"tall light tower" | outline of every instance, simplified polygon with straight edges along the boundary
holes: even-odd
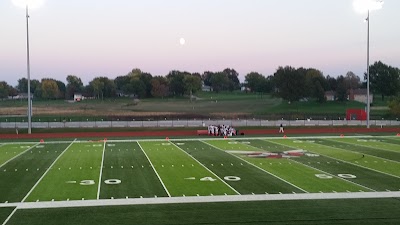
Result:
[[[29,8],[39,8],[44,2],[44,0],[12,0],[13,4],[18,7],[25,8],[26,24],[26,34],[27,66],[27,75],[28,85],[27,83],[28,89],[28,119],[28,134],[31,134],[32,127],[32,123],[31,119],[32,115],[32,100],[31,96],[30,79],[30,56],[29,35]]]
[[[370,12],[372,11],[381,9],[383,5],[383,0],[354,0],[353,5],[355,10],[359,13],[367,13],[367,19],[366,17],[367,27],[367,124],[367,128],[370,128],[370,67],[370,16]]]

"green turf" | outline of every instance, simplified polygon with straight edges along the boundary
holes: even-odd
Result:
[[[0,224],[4,224],[3,223],[11,213],[14,209],[14,208],[9,207],[1,208],[0,206]]]
[[[370,138],[360,138],[354,139],[356,138],[347,139],[341,138],[343,139],[336,139],[334,140],[340,142],[345,143],[349,143],[354,145],[361,146],[369,148],[375,148],[383,150],[392,151],[400,153],[400,144],[396,144],[390,143],[385,142],[384,139]]]
[[[277,193],[282,192],[280,193],[304,192],[297,188],[271,175],[264,171],[259,169],[232,155],[206,144],[206,142],[194,141],[177,141],[176,144],[182,143],[178,146],[182,149],[190,154],[220,177],[225,179],[225,181],[241,194],[251,194]]]
[[[132,225],[136,224],[145,225],[201,225],[230,225],[234,224],[247,225],[262,225],[266,224],[283,225],[352,225],[373,225],[380,224],[395,225],[400,224],[400,215],[398,211],[400,207],[400,199],[350,199],[346,200],[310,200],[243,202],[217,203],[182,204],[152,205],[123,206],[109,207],[68,208],[54,209],[23,209],[17,211],[7,225],[65,225],[69,224],[80,225],[94,224],[111,225]]]
[[[160,182],[153,169],[147,165],[143,167],[141,166],[148,160],[136,142],[122,143],[117,143],[108,143],[106,146],[102,175],[102,180],[100,198],[125,198],[127,197],[132,198],[161,196],[168,196]],[[110,179],[117,179],[122,182],[119,184],[106,184],[105,182]]]
[[[372,189],[376,191],[385,191],[387,190],[396,191],[400,189],[400,179],[395,177],[360,167],[356,165],[340,161],[333,158],[329,158],[322,155],[318,157],[310,157],[306,158],[302,157],[292,159],[296,161],[303,164],[320,170],[338,177],[339,174],[350,174],[356,176],[356,178],[346,178],[346,180],[359,184]],[[315,153],[320,154],[321,151],[315,150],[319,148],[307,147],[312,145],[308,142],[305,147],[304,143],[295,143],[295,145],[302,145],[299,147],[304,147],[303,150],[308,150]],[[289,145],[293,144],[293,140],[269,140],[269,141],[282,144]],[[360,190],[366,190],[361,188],[360,188]]]
[[[341,141],[337,141],[337,139],[333,140],[334,139],[316,139],[313,141],[318,141],[319,144],[327,145],[328,146],[340,148],[352,151],[379,157],[382,158],[396,161],[400,163],[400,150],[399,152],[384,150],[378,147],[379,146],[367,145],[368,146],[361,145],[354,143],[354,139],[349,140],[345,139],[341,139]],[[400,148],[400,144],[398,147]]]
[[[0,202],[18,202],[22,200],[47,169],[68,145],[69,144],[41,144],[28,151],[11,161],[0,169],[0,179],[1,183],[0,188]]]
[[[87,143],[75,143],[71,145],[57,161],[39,184],[28,197],[26,201],[49,201],[53,199],[56,200],[79,200],[83,198],[86,199],[97,199],[98,184],[100,173],[103,149],[104,143],[100,142],[89,142]],[[69,182],[77,182],[75,183],[67,183]]]
[[[19,154],[25,151],[33,146],[33,144],[3,144],[5,145],[0,145],[0,166],[1,166],[6,162]]]
[[[165,185],[172,197],[173,196],[194,196],[198,194],[203,196],[212,194],[215,195],[236,194],[233,190],[215,176],[183,151],[170,143],[166,141],[140,141],[139,143],[148,156]],[[147,161],[143,166],[149,166]]]
[[[219,149],[224,150],[228,150],[233,151],[231,150],[244,151],[259,151],[260,149],[256,147],[250,146],[241,142],[247,142],[247,140],[232,140],[226,139],[228,140],[222,139],[224,140],[208,140],[205,142],[214,146]]]
[[[390,161],[377,157],[369,155],[364,155],[358,152],[354,152],[336,147],[332,147],[323,145],[316,141],[316,142],[311,139],[307,141],[303,140],[283,139],[285,140],[271,140],[271,142],[280,143],[293,147],[307,150],[329,157],[345,161],[352,164],[356,165],[361,166],[393,175],[400,176],[400,165],[398,162]]]

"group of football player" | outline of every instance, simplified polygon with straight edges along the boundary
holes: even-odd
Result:
[[[208,128],[208,134],[212,136],[232,136],[237,135],[237,130],[232,127],[228,125],[209,125]]]

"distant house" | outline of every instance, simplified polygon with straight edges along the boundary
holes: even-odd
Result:
[[[251,89],[249,87],[243,86],[241,88],[242,93],[243,92],[251,92]]]
[[[354,90],[349,90],[349,100],[351,100],[364,103],[367,104],[367,89],[356,89]],[[373,102],[373,95],[370,91],[370,104],[374,103]]]
[[[348,94],[347,100],[355,101],[367,104],[367,89],[352,89],[348,91],[349,95]],[[336,92],[334,91],[326,91],[325,93],[325,97],[327,101],[335,101],[336,99]],[[370,104],[374,103],[373,102],[373,95],[370,91]]]
[[[326,91],[325,93],[325,97],[327,101],[335,101],[336,99],[336,92],[334,91]]]
[[[211,86],[205,85],[203,83],[202,87],[202,91],[205,92],[209,92],[213,91],[213,90]]]
[[[84,96],[80,93],[75,93],[74,96],[74,100],[75,102],[79,102],[83,100],[84,100]]]

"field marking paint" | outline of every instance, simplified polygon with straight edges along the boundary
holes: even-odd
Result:
[[[98,185],[97,198],[98,200],[100,196],[101,183],[102,175],[102,173],[104,162],[104,158],[105,152],[106,142],[108,141],[104,141],[103,147],[102,158],[100,170]]]
[[[375,172],[383,174],[397,178],[399,178],[400,180],[400,176],[398,176],[381,171],[371,168],[363,166],[358,164],[352,163],[351,162],[336,158],[328,156],[327,155],[318,153],[318,154],[323,156],[337,161],[341,161],[341,162],[349,164],[366,169],[371,170]],[[273,142],[274,143],[282,145],[289,147],[291,146],[279,143]],[[269,142],[268,140],[267,142]],[[312,150],[311,152],[313,152]]]
[[[309,192],[291,183],[276,175],[271,173],[266,170],[262,169],[264,168],[258,167],[258,166],[251,163],[235,155],[225,151],[204,141],[200,141],[210,146],[225,152],[228,154],[233,156],[241,160],[250,165],[255,167],[276,178],[298,189],[306,193],[310,193]]]
[[[304,164],[300,162],[296,161],[292,159],[288,159],[290,160],[301,165],[311,168],[320,172],[325,173],[337,178],[353,184],[370,190],[376,192],[377,192],[377,191],[373,189],[362,185],[349,180],[347,180],[343,178],[327,172],[317,168],[313,167],[309,165]]]
[[[168,190],[158,173],[155,168],[150,159],[140,144],[139,141],[136,141],[136,142],[146,157],[150,164],[156,174],[164,189],[168,195],[168,197],[172,197],[171,196]]]
[[[284,139],[281,137],[229,137],[229,140],[241,141],[242,140],[275,140]],[[111,140],[107,140],[108,143],[129,142],[145,141],[154,142],[165,141],[165,137],[164,139],[131,139]],[[212,138],[182,138],[168,139],[171,141],[194,141],[203,140],[201,141],[210,140],[225,140],[220,137],[216,137]],[[311,139],[309,138],[316,139],[325,139],[340,138],[337,134],[336,136],[306,136],[288,137],[285,139]],[[37,144],[37,142],[5,142],[2,144]],[[348,138],[371,138],[371,135],[365,135],[363,136],[348,136],[340,137],[345,139]],[[71,141],[47,141],[46,143],[50,144],[71,143]],[[75,138],[74,143],[93,143],[93,141],[87,140],[76,140]],[[387,136],[379,136],[379,138],[390,138],[392,139],[397,137],[391,136],[385,135]]]
[[[13,157],[8,160],[1,165],[0,164],[0,168],[4,166],[11,161],[23,154],[32,149],[41,143],[36,143],[36,144],[20,153]]]
[[[11,213],[2,224],[2,225],[6,225],[7,223],[11,218],[17,210],[18,207],[15,207],[15,208]]]
[[[353,145],[357,146],[371,149],[381,151],[385,151],[397,153],[400,153],[399,151],[392,150],[388,149],[377,149],[378,147],[367,146],[354,143],[345,142],[337,140],[331,140],[331,141],[345,144],[349,145]],[[354,152],[356,151],[346,150],[348,149],[343,149],[336,147],[332,147],[335,148],[348,151]],[[386,160],[386,158],[383,158],[376,156],[368,154],[364,154],[367,155],[368,155],[379,158],[384,159]],[[398,163],[400,163],[400,162],[388,159],[387,160],[392,161]],[[398,146],[400,145],[394,144],[392,145],[396,145]],[[392,144],[390,143],[384,143],[387,144]],[[356,152],[358,152],[357,150]]]
[[[238,191],[231,186],[218,176],[208,168],[204,165],[191,155],[176,145],[172,142],[171,141],[172,145],[173,145],[186,154],[194,160],[199,164],[202,166],[208,171],[215,176],[226,185],[232,190],[239,195],[241,195]]]
[[[62,155],[74,144],[76,139],[75,140],[71,142],[69,146],[67,146],[67,148],[63,150],[63,151],[53,162],[44,173],[31,189],[27,194],[22,200],[21,202],[24,202],[37,186],[50,170]]]

